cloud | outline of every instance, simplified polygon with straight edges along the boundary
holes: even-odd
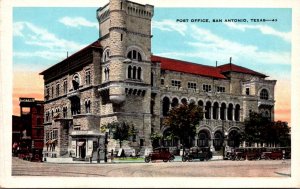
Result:
[[[72,27],[79,28],[82,26],[87,27],[94,27],[98,30],[99,25],[97,24],[99,23],[89,21],[86,19],[82,17],[66,17],[68,16],[64,17],[60,19],[59,18],[59,22],[60,22],[65,25],[68,26]]]
[[[68,51],[73,53],[79,50],[85,46],[85,45],[77,43],[78,42],[71,41],[61,38],[50,32],[46,29],[35,25],[29,22],[16,22],[12,25],[14,26],[14,31],[13,33],[14,37],[21,37],[24,41],[25,44],[37,47],[42,47],[39,51],[35,52],[31,52],[27,51],[23,52],[14,52],[14,56],[26,57],[31,55],[46,59],[57,59],[57,55],[64,54]]]
[[[187,52],[181,51],[182,52],[175,51],[171,52],[157,53],[157,55],[163,56],[167,56],[180,59],[193,58],[198,57],[213,62],[217,61],[222,62],[228,62],[229,57],[233,57],[234,62],[239,62],[246,61],[249,63],[258,65],[259,64],[271,64],[290,65],[290,52],[267,51],[263,51],[256,46],[252,45],[244,44],[234,41],[226,39],[220,36],[215,34],[211,31],[207,29],[202,28],[193,24],[187,24],[181,23],[181,27],[180,31],[190,31],[186,32],[185,41],[184,43],[191,47]],[[156,21],[156,27],[161,29],[167,31],[180,32],[174,29],[174,27],[177,23],[174,21],[168,20],[167,25],[165,20],[161,21]],[[157,27],[158,26],[164,26],[162,27]],[[191,38],[192,40],[188,39]]]
[[[153,20],[152,23],[152,28],[156,28],[163,31],[175,31],[182,35],[183,36],[187,35],[185,33],[187,30],[187,25],[186,25],[183,23],[179,23],[175,22],[172,20],[167,20],[157,21]]]
[[[291,42],[291,33],[289,32],[282,32],[278,31],[273,28],[269,26],[260,25],[256,25],[238,24],[230,22],[227,22],[223,24],[227,25],[229,28],[234,29],[240,30],[242,31],[246,31],[248,29],[254,29],[259,30],[262,34],[275,36],[280,38],[287,42]]]

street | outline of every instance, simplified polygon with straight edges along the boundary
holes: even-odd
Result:
[[[291,177],[291,160],[270,160],[248,161],[234,161],[228,160],[206,161],[202,162],[198,161],[192,162],[182,162],[178,161],[165,163],[165,162],[160,161],[152,163],[110,163],[106,164],[86,163],[75,163],[69,164],[40,162],[31,162],[19,159],[16,157],[12,157],[12,176],[52,176],[57,177],[61,176],[76,177]]]

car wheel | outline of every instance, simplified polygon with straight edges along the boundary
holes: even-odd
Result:
[[[183,162],[186,162],[187,161],[187,157],[183,156],[182,159]]]
[[[145,162],[148,163],[150,162],[150,157],[145,157]]]
[[[163,162],[168,162],[168,160],[167,159],[163,159]]]
[[[169,159],[170,162],[174,160],[176,158],[173,156],[172,155]]]

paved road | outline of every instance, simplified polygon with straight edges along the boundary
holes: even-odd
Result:
[[[68,164],[30,162],[13,157],[12,162],[12,176],[60,176],[83,177],[290,177],[291,169],[291,164],[290,160],[271,160],[249,161],[226,161],[188,162],[171,162],[163,163],[165,162],[145,163],[126,163],[104,164],[84,164],[80,163]]]

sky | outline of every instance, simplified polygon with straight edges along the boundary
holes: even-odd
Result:
[[[234,64],[252,69],[269,76],[269,79],[277,80],[275,91],[275,119],[290,122],[291,74],[291,9],[277,8],[270,9],[265,8],[165,8],[156,7],[152,23],[152,54],[208,65],[215,66],[217,60],[219,65],[228,63],[231,56]],[[62,60],[69,54],[70,55],[98,39],[99,35],[96,13],[98,7],[82,8],[46,8],[14,7],[13,12],[13,111],[14,116],[19,114],[18,97],[34,97],[39,100],[43,99],[43,79],[39,73]],[[250,19],[269,19],[273,21],[261,22],[254,22]],[[246,22],[225,22],[225,19],[239,19]],[[222,19],[222,22],[213,22],[213,19]]]

